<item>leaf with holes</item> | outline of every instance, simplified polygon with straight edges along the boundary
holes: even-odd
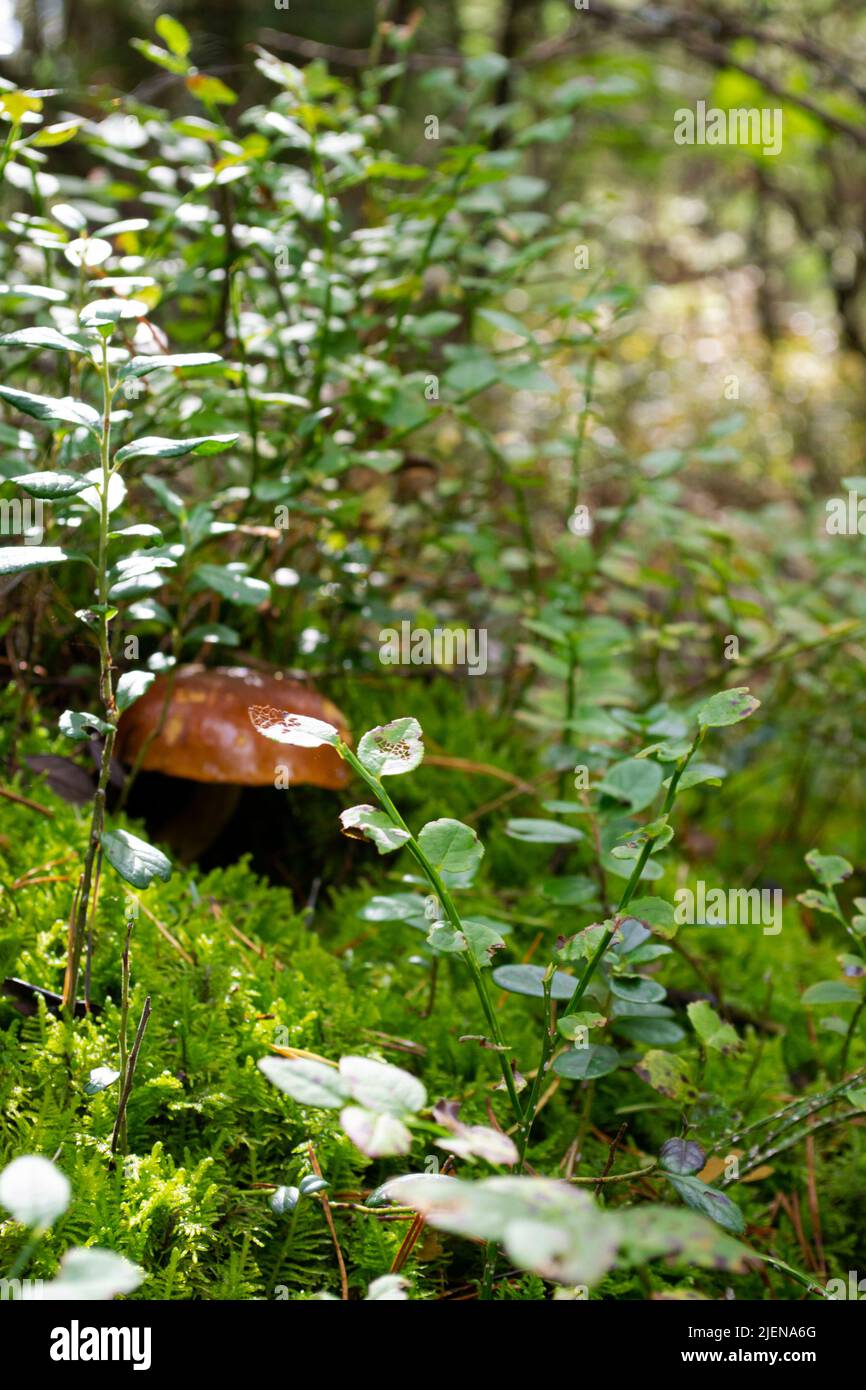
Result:
[[[805,862],[824,888],[829,889],[849,878],[853,872],[853,867],[848,860],[840,856],[832,855],[823,855],[818,850],[814,849],[805,855]]]
[[[717,693],[700,707],[697,715],[699,726],[710,728],[724,727],[738,723],[752,715],[760,707],[760,701],[751,695],[747,687],[739,687]]]
[[[416,719],[409,717],[402,717],[368,731],[359,741],[357,752],[358,759],[367,772],[377,778],[402,774],[411,771],[421,763],[424,753],[421,728]]]
[[[385,813],[369,805],[357,805],[340,812],[340,822],[343,833],[352,838],[369,840],[375,845],[380,855],[391,853],[398,849],[411,838],[409,832],[395,825]]]
[[[638,1076],[660,1094],[677,1104],[693,1104],[699,1099],[699,1092],[691,1077],[687,1063],[681,1058],[660,1050],[648,1051],[634,1069]]]

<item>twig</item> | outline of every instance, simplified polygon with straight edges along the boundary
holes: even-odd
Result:
[[[124,1119],[127,1105],[130,1095],[139,1052],[151,1010],[151,997],[147,996],[139,1022],[135,1038],[128,1062],[122,1090],[118,1105],[118,1110],[111,1141],[111,1153],[116,1154],[121,1123]]]
[[[810,1134],[807,1138],[805,1148],[807,1171],[807,1186],[809,1210],[814,1243],[817,1259],[817,1271],[822,1279],[826,1281],[826,1269],[820,1213],[820,1207],[816,1179],[816,1162],[814,1137]]]
[[[343,1301],[348,1301],[348,1282],[346,1268],[340,1246],[328,1198],[326,1192],[322,1189],[321,1200],[326,1220],[333,1242],[340,1274],[341,1288],[341,1297]],[[307,1145],[311,1164],[316,1175],[321,1178],[322,1174],[312,1142]]]
[[[597,1181],[594,1196],[599,1197],[603,1183],[605,1182],[615,1159],[616,1151],[620,1141],[627,1129],[627,1122],[623,1122],[613,1139],[610,1145],[605,1165],[601,1174]]]
[[[168,929],[153,913],[144,903],[139,900],[138,906],[153,923],[161,934],[190,966],[195,964],[194,958],[188,953]]]
[[[0,795],[10,801],[50,818],[54,818],[54,811],[30,799],[19,794],[14,793],[5,788],[0,787]]]

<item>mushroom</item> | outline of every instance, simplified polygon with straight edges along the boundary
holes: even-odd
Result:
[[[187,859],[194,859],[213,842],[235,811],[242,787],[283,787],[304,784],[339,791],[349,782],[349,770],[330,745],[311,748],[278,745],[256,736],[247,711],[252,704],[271,705],[333,724],[348,738],[347,722],[336,706],[309,687],[280,673],[240,667],[207,668],[189,664],[156,678],[144,695],[123,712],[119,723],[116,755],[123,763],[210,787],[188,797],[176,814],[162,824],[159,833]]]

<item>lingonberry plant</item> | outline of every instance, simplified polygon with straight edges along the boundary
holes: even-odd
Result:
[[[151,684],[153,672],[127,670],[114,685],[112,654],[112,622],[117,616],[116,600],[143,576],[177,563],[171,554],[152,547],[142,553],[134,548],[143,530],[137,525],[112,531],[111,518],[125,499],[124,466],[133,460],[214,454],[234,442],[238,436],[205,436],[183,440],[147,435],[113,449],[114,402],[124,383],[157,371],[208,365],[220,360],[215,354],[140,356],[115,339],[125,322],[147,310],[134,300],[105,296],[91,300],[80,308],[76,337],[46,328],[20,329],[0,339],[0,345],[11,348],[42,348],[71,354],[93,370],[101,386],[101,410],[75,397],[52,398],[0,385],[0,397],[39,422],[54,428],[65,427],[63,439],[50,442],[59,463],[86,460],[90,452],[98,453],[99,467],[81,472],[51,470],[25,474],[16,480],[34,498],[51,501],[79,496],[97,513],[95,556],[58,547],[7,547],[0,557],[2,573],[81,561],[94,572],[94,603],[75,614],[94,635],[98,651],[100,712],[67,710],[60,718],[60,731],[73,740],[102,739],[101,760],[84,863],[71,912],[62,1004],[67,1011],[75,1010],[81,961],[91,922],[91,905],[103,855],[126,882],[139,890],[170,874],[170,864],[164,853],[125,830],[105,830],[105,801],[119,716]],[[96,258],[84,240],[81,265],[103,261],[102,251]]]
[[[382,780],[414,770],[425,755],[421,729],[414,717],[399,718],[364,733],[355,752],[331,724],[270,707],[251,706],[250,717],[257,732],[274,742],[303,747],[331,746],[369,788],[379,806],[361,804],[341,812],[341,825],[346,835],[369,840],[381,856],[408,849],[433,892],[427,939],[432,950],[460,957],[470,974],[489,1036],[483,1042],[496,1053],[511,1113],[507,1120],[517,1142],[500,1129],[463,1125],[446,1102],[432,1108],[432,1118],[452,1131],[434,1142],[465,1159],[524,1168],[548,1068],[561,1077],[588,1081],[615,1071],[622,1062],[616,1048],[598,1040],[616,1003],[656,1006],[666,997],[663,986],[638,968],[663,956],[676,929],[674,906],[661,896],[636,896],[652,856],[662,853],[675,837],[671,817],[678,793],[716,778],[716,768],[695,758],[709,732],[748,719],[760,704],[744,686],[719,692],[695,708],[693,735],[654,741],[608,771],[598,790],[629,801],[633,812],[662,800],[651,820],[618,836],[611,857],[628,865],[628,878],[611,917],[561,941],[549,966],[510,965],[493,970],[493,978],[505,991],[542,997],[543,1013],[538,1059],[529,1086],[493,1006],[485,974],[505,940],[494,927],[459,910],[454,894],[470,887],[485,850],[473,828],[448,816],[429,822],[413,834]],[[444,1229],[500,1241],[512,1261],[564,1285],[595,1282],[618,1258],[627,1263],[675,1253],[689,1262],[724,1261],[741,1268],[748,1252],[711,1234],[705,1223],[659,1208],[632,1215],[598,1213],[588,1196],[542,1178],[496,1178],[476,1183],[421,1174],[386,1183],[379,1195],[401,1201]],[[348,1056],[338,1062],[301,1056],[266,1059],[259,1064],[270,1080],[304,1106],[340,1109],[341,1125],[358,1148],[371,1158],[410,1154],[414,1127],[428,1128],[426,1089],[412,1074],[389,1064]],[[729,1197],[697,1176],[707,1157],[699,1143],[671,1138],[661,1149],[656,1166],[687,1206],[737,1235],[743,1232],[742,1214]],[[658,1046],[644,1053],[635,1070],[657,1091],[689,1108],[700,1096],[686,1062]],[[728,1055],[741,1046],[737,1033],[704,1001],[695,1001],[688,1013],[702,1050]],[[555,844],[554,822],[524,822],[523,833]],[[665,1042],[665,1031],[650,1031],[649,1041]],[[826,878],[833,864],[817,865]],[[574,976],[556,965],[577,966]],[[557,1018],[555,1000],[566,1005]]]

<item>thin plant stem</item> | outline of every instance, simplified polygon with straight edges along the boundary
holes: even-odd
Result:
[[[424,872],[455,931],[463,933],[463,927],[457,908],[441,877],[426,855],[379,780],[370,774],[350,748],[342,743],[337,747],[340,754],[371,789],[395,826],[403,830],[409,836],[406,846]],[[510,1063],[504,1054],[507,1050],[499,1022],[491,1003],[481,967],[470,948],[464,956],[488,1026],[499,1051],[497,1055],[507,1093],[517,1122],[521,1127],[525,1121]]]
[[[617,927],[617,921],[634,895],[653,846],[653,841],[649,838],[645,843],[617,907],[613,925],[605,933],[582,975],[564,1013],[564,1017],[576,1012],[596,969],[614,937]],[[667,816],[673,805],[679,781],[703,738],[702,727],[696,735],[686,756],[672,777],[662,810],[662,816]]]
[[[147,996],[144,1005],[128,1061],[118,1104],[118,1110],[112,1135],[111,1144],[111,1151],[112,1155],[116,1154],[119,1141],[121,1128],[124,1124],[126,1111],[131,1090],[139,1053],[144,1034],[151,1012],[151,998]]]
[[[71,1019],[74,1014],[82,952],[87,932],[95,865],[104,825],[104,811],[118,716],[113,690],[110,644],[110,612],[108,604],[108,575],[109,487],[112,474],[111,461],[111,421],[112,387],[107,343],[103,338],[101,374],[103,393],[103,408],[100,446],[101,468],[101,485],[97,571],[97,627],[100,668],[99,689],[107,730],[104,735],[98,783],[93,803],[90,830],[82,877],[81,889],[75,913],[71,920],[61,1007]]]

